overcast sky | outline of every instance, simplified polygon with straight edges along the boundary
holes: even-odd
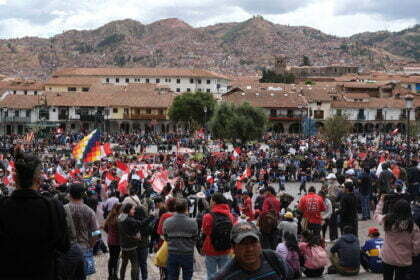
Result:
[[[49,37],[70,29],[93,29],[114,20],[129,18],[134,19],[146,24],[165,18],[176,17],[181,19],[194,26],[205,26],[222,22],[243,21],[255,15],[261,15],[274,23],[294,25],[303,25],[316,28],[326,33],[341,36],[348,36],[359,32],[383,30],[396,31],[415,25],[420,22],[420,0],[0,0],[0,38],[13,38],[27,36],[34,36]]]

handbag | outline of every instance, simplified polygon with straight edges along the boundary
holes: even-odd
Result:
[[[168,246],[167,241],[164,241],[162,245],[158,251],[157,252],[154,260],[154,264],[159,267],[165,267],[167,266],[168,254]]]

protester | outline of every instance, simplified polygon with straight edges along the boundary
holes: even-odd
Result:
[[[194,250],[198,236],[198,228],[195,219],[189,218],[188,215],[188,202],[184,199],[176,199],[176,213],[165,221],[163,227],[164,237],[168,244],[168,262],[167,266],[168,274],[168,280],[177,280],[181,269],[182,269],[183,280],[191,280],[193,275]]]
[[[120,203],[116,203],[112,208],[108,216],[105,221],[104,226],[104,230],[107,234],[107,242],[109,249],[109,254],[110,252],[108,263],[108,280],[118,280],[118,261],[121,249],[120,245],[119,234],[117,219],[120,214],[122,205]]]
[[[417,256],[420,252],[420,231],[418,227],[414,222],[412,215],[410,206],[408,202],[404,200],[400,200],[395,203],[388,214],[384,215],[382,213],[384,202],[386,195],[382,195],[374,214],[375,221],[384,225],[385,234],[384,243],[381,253],[384,270],[383,272],[384,280],[394,280],[405,279],[413,263],[413,256]]]
[[[38,191],[40,184],[41,162],[35,155],[25,154],[18,148],[15,155],[16,183],[16,189],[9,198],[0,198],[0,279],[56,279],[59,268],[55,265],[56,252],[65,253],[69,250],[70,245],[67,233],[67,228],[63,206],[57,200],[44,198]]]
[[[303,214],[303,218],[307,225],[305,225],[303,229],[311,230],[316,235],[320,235],[322,221],[321,212],[325,211],[326,209],[323,198],[316,194],[316,190],[314,186],[310,186],[308,195],[303,196],[299,202],[298,208]]]
[[[277,217],[278,217],[281,209],[281,205],[279,200],[276,197],[276,193],[273,187],[267,187],[265,190],[265,196],[262,208],[262,211],[265,212],[272,210],[273,210]]]
[[[299,248],[304,260],[303,263],[302,272],[308,277],[320,277],[323,273],[326,267],[329,263],[328,257],[327,253],[323,247],[321,247],[319,235],[313,233],[309,231],[304,231],[302,234],[302,242],[299,242]]]
[[[235,220],[228,205],[225,197],[221,193],[215,192],[211,198],[210,203],[211,211],[203,216],[202,231],[205,237],[202,252],[205,257],[205,262],[207,270],[207,279],[210,280],[215,274],[219,270],[228,262],[231,250],[230,233]]]
[[[329,198],[326,197],[326,193],[323,191],[321,191],[317,194],[323,199],[326,210],[322,212],[321,211],[322,224],[321,229],[322,233],[322,237],[326,242],[329,240],[326,240],[326,231],[329,225],[331,216],[332,216],[333,212],[333,208],[332,203]],[[330,231],[330,238],[331,236],[331,229]]]
[[[357,199],[354,193],[354,185],[352,181],[346,181],[344,184],[345,189],[344,193],[340,197],[340,206],[339,213],[341,222],[340,223],[341,234],[344,235],[344,227],[349,226],[353,231],[352,233],[358,237],[358,232]]]
[[[140,229],[140,222],[134,218],[136,209],[134,205],[130,203],[126,203],[126,204],[122,206],[122,213],[118,217],[118,228],[121,248],[122,254],[121,253],[122,262],[120,270],[120,280],[125,280],[125,274],[128,263],[130,260],[131,268],[131,280],[139,280],[139,270],[138,259],[136,249],[141,238]]]
[[[297,241],[298,235],[297,236],[298,228],[297,219],[295,219],[292,212],[289,211],[285,213],[283,217],[283,220],[279,223],[278,228],[282,234],[282,237],[284,240],[286,233],[288,233],[292,234],[295,238]]]
[[[275,250],[278,244],[282,239],[282,235],[278,227],[278,220],[276,214],[272,211],[263,212],[259,217],[257,224],[261,234],[260,239],[261,247],[264,249],[268,249]]]
[[[278,255],[273,250],[262,250],[258,228],[253,223],[245,222],[243,223],[239,223],[233,226],[231,236],[232,246],[235,257],[212,279],[217,280],[222,280],[226,279],[233,280],[248,280],[255,279],[264,280],[279,279],[283,280],[288,279],[293,279],[294,273],[287,263]]]
[[[361,249],[362,250],[361,255],[361,264],[366,271],[370,271],[376,273],[383,273],[383,262],[380,253],[382,249],[384,241],[380,236],[379,229],[375,227],[370,227],[368,230],[368,236],[370,239],[366,241],[364,245]]]
[[[345,276],[349,276],[358,275],[360,268],[360,247],[358,239],[353,233],[355,231],[349,226],[345,226],[343,230],[343,234],[333,246],[330,250],[332,254],[330,258],[333,266],[329,268],[329,274],[333,269],[340,274]]]
[[[300,249],[299,249],[296,237],[291,233],[290,232],[286,232],[283,238],[283,242],[278,244],[276,251],[290,267],[293,271],[294,275],[293,279],[297,279],[300,278],[301,274],[300,261]]]

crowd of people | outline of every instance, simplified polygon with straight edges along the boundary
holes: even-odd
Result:
[[[320,137],[313,137],[304,140],[296,136],[284,135],[280,136],[266,135],[260,142],[233,147],[221,141],[210,142],[185,135],[103,135],[101,141],[113,144],[114,151],[97,162],[81,163],[71,157],[72,147],[83,138],[84,133],[72,134],[53,133],[44,139],[36,139],[28,143],[16,135],[1,138],[0,195],[0,262],[5,266],[0,271],[0,279],[84,279],[95,272],[95,254],[108,253],[108,279],[124,279],[129,262],[131,279],[149,279],[148,259],[152,257],[154,264],[159,267],[161,279],[178,280],[181,269],[183,280],[193,279],[195,254],[203,255],[208,279],[297,279],[303,277],[319,277],[324,274],[359,275],[361,267],[369,273],[381,273],[385,279],[417,279],[420,271],[420,169],[417,143],[413,140],[408,146],[399,136],[350,136],[339,145],[330,145]],[[360,221],[370,221],[373,225],[364,233],[359,230]],[[180,146],[197,150],[200,145],[205,147],[194,153],[177,152]],[[158,152],[150,154],[145,152],[148,145],[156,145]],[[359,233],[368,237],[364,244],[360,244]],[[298,195],[290,189],[292,185],[300,189]]]

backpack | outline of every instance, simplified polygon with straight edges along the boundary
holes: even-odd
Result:
[[[230,237],[233,224],[229,216],[219,213],[211,212],[210,214],[213,218],[213,223],[211,236],[211,241],[213,246],[216,251],[223,251],[227,250],[231,248],[231,241]]]
[[[329,258],[327,252],[320,246],[314,246],[310,248],[311,254],[312,256],[305,261],[308,263],[304,263],[310,268],[318,269],[327,266],[329,263]]]

